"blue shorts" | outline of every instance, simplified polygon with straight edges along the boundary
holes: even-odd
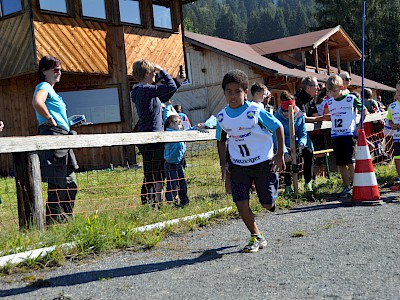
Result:
[[[233,197],[233,201],[236,202],[250,199],[250,190],[253,179],[255,184],[257,195],[261,204],[274,204],[278,194],[278,187],[279,181],[277,173],[271,170],[271,161],[270,160],[251,166],[241,166],[233,164],[228,165],[231,176],[231,192]]]

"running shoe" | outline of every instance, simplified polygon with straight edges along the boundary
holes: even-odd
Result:
[[[267,242],[263,235],[260,237],[257,236],[259,235],[251,235],[251,237],[249,243],[244,247],[243,252],[248,253],[252,253],[256,252],[260,249],[262,249],[267,246]]]
[[[348,187],[344,187],[342,191],[338,194],[338,197],[341,198],[351,197],[352,195],[352,188]]]

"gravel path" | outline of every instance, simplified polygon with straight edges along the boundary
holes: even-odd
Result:
[[[269,242],[268,247],[252,254],[240,253],[249,235],[240,220],[232,220],[187,234],[172,236],[161,242],[157,248],[150,251],[138,253],[128,252],[115,253],[78,263],[69,263],[59,268],[3,277],[0,280],[0,297],[7,299],[202,299],[394,299],[400,299],[400,202],[395,200],[396,194],[381,191],[383,200],[388,202],[381,206],[367,206],[345,207],[336,202],[321,204],[310,204],[289,210],[279,210],[274,213],[262,213],[256,218],[259,225],[265,232]],[[32,287],[21,279],[29,276],[43,279],[51,286],[38,288]],[[295,233],[302,236],[294,237]]]

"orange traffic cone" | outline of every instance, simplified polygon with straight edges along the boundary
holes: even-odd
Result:
[[[383,202],[380,198],[380,194],[374,169],[372,163],[371,157],[364,129],[360,129],[358,136],[356,156],[356,161],[354,178],[353,182],[352,199],[351,201],[343,202],[343,204],[358,205],[376,205],[383,204]]]

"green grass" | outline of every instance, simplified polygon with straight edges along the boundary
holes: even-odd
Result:
[[[164,238],[172,233],[185,232],[238,216],[235,208],[229,212],[216,215],[209,219],[198,219],[185,222],[162,229],[145,232],[136,232],[135,228],[145,225],[215,210],[233,205],[230,195],[225,194],[224,186],[220,178],[220,170],[216,146],[187,153],[188,168],[184,171],[187,176],[190,204],[182,209],[177,209],[164,204],[158,209],[141,205],[139,193],[143,178],[142,170],[120,168],[87,172],[77,174],[79,191],[73,218],[66,224],[48,227],[43,233],[34,229],[18,231],[18,222],[15,187],[15,181],[11,178],[0,179],[0,192],[3,202],[0,206],[0,256],[42,247],[57,245],[74,242],[77,248],[66,250],[58,249],[42,258],[27,261],[17,267],[8,266],[0,270],[5,273],[62,264],[67,259],[81,259],[89,255],[120,249],[129,249],[135,251],[142,251],[154,247]],[[302,190],[303,184],[299,183],[299,194],[295,196],[279,194],[276,205],[281,208],[289,208],[300,203],[327,201],[331,193],[341,190],[341,180],[335,173],[331,179],[317,177],[315,191],[307,194]],[[376,166],[377,181],[382,185],[390,184],[395,176],[394,165]],[[256,214],[264,211],[258,202],[256,195],[251,195],[251,207]],[[46,200],[46,185],[43,185],[43,196]]]

